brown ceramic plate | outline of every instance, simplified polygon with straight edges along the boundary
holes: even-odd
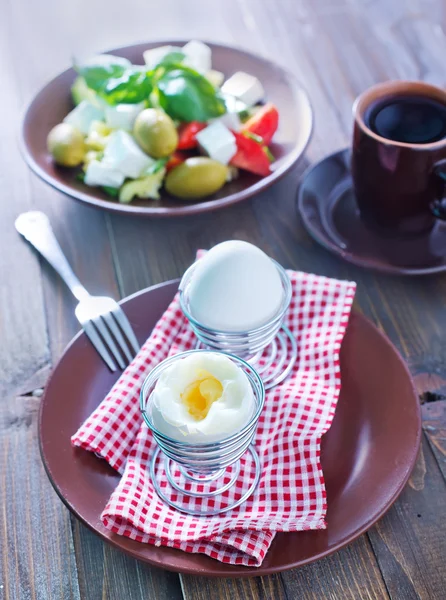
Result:
[[[109,371],[84,335],[76,336],[53,372],[41,404],[39,431],[41,454],[48,476],[61,499],[78,518],[104,540],[134,557],[162,568],[187,573],[214,576],[247,576],[267,574],[303,565],[332,553],[352,541],[376,522],[392,504],[402,490],[414,465],[419,447],[421,430],[419,406],[407,368],[391,343],[366,319],[353,311],[341,352],[342,389],[333,425],[322,442],[322,463],[328,495],[328,530],[278,534],[259,569],[225,565],[204,555],[187,553],[174,549],[143,544],[116,535],[105,529],[99,517],[118,480],[118,476],[106,463],[87,451],[71,447],[70,437],[97,406],[119,376]],[[141,292],[125,300],[122,305],[141,343],[145,340],[177,291],[179,281],[173,281]]]
[[[350,150],[346,149],[328,156],[308,169],[304,174],[298,192],[298,208],[307,230],[314,239],[331,252],[356,265],[391,274],[406,275],[426,275],[446,271],[446,223],[438,221],[432,230],[419,235],[408,237],[384,236],[366,227],[360,217],[352,185],[350,170]]]
[[[225,185],[219,192],[205,200],[188,203],[176,200],[163,191],[160,201],[135,200],[130,204],[120,204],[98,189],[87,186],[76,180],[76,169],[56,167],[46,149],[46,138],[51,128],[62,120],[73,107],[70,94],[70,88],[76,76],[74,69],[68,69],[51,81],[37,94],[25,113],[22,132],[22,146],[25,159],[33,171],[50,185],[76,199],[96,207],[119,213],[155,217],[179,216],[214,210],[243,200],[270,186],[287,172],[303,154],[311,136],[313,117],[310,102],[305,91],[293,75],[268,60],[242,50],[207,42],[213,51],[213,68],[223,72],[227,78],[237,71],[245,71],[257,77],[263,84],[267,100],[274,103],[279,110],[280,124],[270,149],[277,159],[272,174],[263,178],[241,171],[239,178]],[[188,41],[168,41],[164,40],[111,50],[110,53],[126,57],[136,64],[143,64],[143,51],[152,47],[168,44],[183,44]]]

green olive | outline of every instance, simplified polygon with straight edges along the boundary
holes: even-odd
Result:
[[[165,112],[159,109],[149,108],[142,111],[136,118],[133,131],[135,138],[139,145],[146,153],[155,158],[161,158],[169,156],[176,149],[178,142],[178,134],[173,121]]]
[[[49,151],[57,164],[68,167],[74,167],[79,165],[84,160],[86,149],[84,141],[84,137],[78,129],[67,123],[62,123],[55,126],[48,135],[47,140],[47,146]]]
[[[166,189],[170,194],[183,199],[201,198],[212,194],[218,191],[226,182],[228,173],[228,168],[219,162],[206,157],[192,157],[170,171],[167,176],[165,182]]]

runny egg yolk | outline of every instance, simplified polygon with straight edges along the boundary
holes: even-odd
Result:
[[[208,372],[204,370],[197,374],[197,379],[187,386],[181,395],[181,399],[187,407],[189,413],[195,420],[200,421],[206,417],[212,404],[222,396],[223,388],[221,382]]]

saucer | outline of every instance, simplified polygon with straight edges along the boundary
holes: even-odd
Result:
[[[431,231],[408,238],[387,237],[366,227],[360,217],[353,190],[350,169],[350,149],[345,149],[331,155],[309,168],[304,174],[298,193],[298,208],[307,231],[315,240],[327,249],[353,264],[383,272],[404,275],[423,275],[446,271],[446,223],[437,222]]]

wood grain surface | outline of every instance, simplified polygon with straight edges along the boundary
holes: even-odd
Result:
[[[1,140],[0,157],[0,463],[0,600],[119,599],[306,599],[439,599],[446,598],[446,316],[446,276],[408,279],[378,275],[346,264],[316,245],[305,232],[295,210],[295,194],[303,168],[349,143],[351,132],[351,105],[355,96],[371,84],[391,78],[420,79],[444,86],[446,82],[446,4],[441,0],[169,0],[158,1],[78,0],[74,2],[5,0],[0,5]],[[74,302],[60,280],[16,234],[12,224],[19,213],[35,207],[48,213],[65,254],[90,292],[122,297],[145,287],[181,275],[198,248],[236,237],[257,244],[285,266],[358,281],[357,307],[392,339],[409,364],[423,407],[425,438],[418,462],[402,496],[379,523],[349,547],[317,563],[275,576],[238,580],[182,576],[146,566],[108,547],[69,514],[49,485],[39,459],[36,424],[40,393],[49,371],[78,327],[73,314]],[[217,213],[182,219],[144,221],[108,215],[80,205],[47,187],[29,172],[20,156],[17,141],[22,111],[38,88],[72,62],[70,58],[140,41],[175,37],[207,39],[243,47],[271,58],[295,73],[309,92],[316,113],[313,139],[302,163],[275,187],[252,200]]]

